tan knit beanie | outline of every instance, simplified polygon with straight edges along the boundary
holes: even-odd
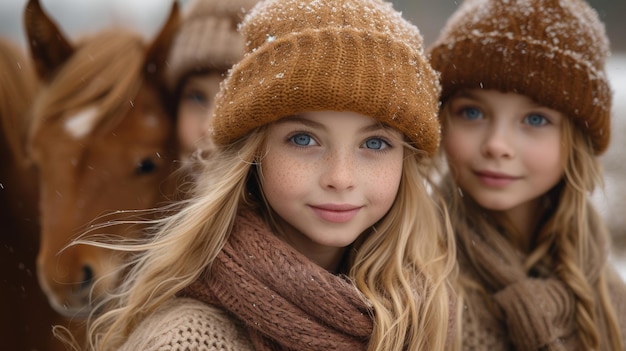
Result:
[[[265,0],[257,5],[244,20],[241,28],[247,47],[244,59],[234,66],[217,96],[214,120],[214,136],[217,144],[227,144],[243,136],[255,128],[284,117],[309,111],[332,110],[337,111],[351,111],[372,117],[403,132],[416,147],[433,155],[438,147],[440,131],[437,113],[440,88],[437,75],[426,60],[423,50],[423,40],[418,29],[407,21],[387,2],[380,0]]]
[[[183,77],[195,71],[213,70],[225,71],[241,59],[244,53],[244,44],[243,39],[237,31],[237,27],[249,9],[258,1],[254,0],[191,0],[185,7],[184,16],[173,43],[168,59],[168,66],[166,74],[166,78],[169,89],[173,91]]]
[[[609,55],[609,44],[605,29],[596,12],[582,0],[465,0],[448,21],[440,37],[429,51],[432,66],[442,73],[442,102],[460,89],[471,88],[495,89],[505,92],[514,92],[528,96],[537,102],[566,114],[590,135],[596,154],[600,154],[607,149],[610,138],[610,115],[612,95],[605,71],[605,61]]]

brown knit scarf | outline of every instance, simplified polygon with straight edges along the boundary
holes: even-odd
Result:
[[[508,255],[494,248],[488,239],[466,227],[456,229],[468,231],[469,235],[461,235],[461,237],[470,238],[470,243],[462,243],[460,247],[466,246],[463,250],[473,250],[472,258],[462,257],[461,267],[466,270],[475,270],[487,292],[491,294],[501,313],[498,317],[508,327],[508,333],[516,350],[571,350],[571,345],[576,345],[576,299],[570,288],[562,281],[553,275],[541,277],[529,277],[524,270],[523,264],[525,257],[512,247],[507,247]],[[602,266],[598,261],[598,266],[590,270],[596,280]]]
[[[256,350],[365,350],[373,328],[372,312],[363,298],[352,284],[318,266],[273,235],[260,217],[251,212],[244,212],[237,219],[227,243],[212,265],[210,271],[186,289],[182,294],[225,309],[245,324]]]

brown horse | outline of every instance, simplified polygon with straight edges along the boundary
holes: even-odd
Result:
[[[172,105],[161,79],[168,50],[179,19],[176,1],[169,16],[158,36],[147,46],[139,34],[120,29],[105,30],[76,44],[71,43],[41,7],[38,0],[30,0],[26,6],[24,22],[32,57],[43,86],[34,102],[28,143],[30,155],[38,170],[40,193],[40,245],[37,261],[37,274],[40,285],[55,310],[67,316],[81,317],[90,312],[94,303],[117,283],[119,278],[113,273],[124,258],[107,250],[87,245],[67,246],[82,233],[107,235],[132,238],[141,235],[141,227],[134,225],[100,226],[107,223],[128,220],[130,214],[136,214],[165,202],[174,191],[172,174],[178,165]]]
[[[25,148],[29,121],[28,110],[35,96],[38,84],[31,62],[14,43],[4,40],[0,40],[0,136],[0,194],[0,216],[13,220],[2,220],[2,240],[13,236],[17,239],[36,243],[37,223],[37,211],[36,207],[37,185],[35,171],[27,161]]]
[[[31,164],[27,162],[25,146],[29,121],[27,112],[35,96],[38,84],[36,75],[30,61],[23,51],[10,41],[0,39],[0,223],[2,223],[0,230],[0,326],[3,349],[12,350],[61,350],[61,344],[53,341],[51,325],[62,321],[57,313],[52,310],[39,287],[36,276],[35,259],[37,254],[39,230],[37,208],[37,177]]]

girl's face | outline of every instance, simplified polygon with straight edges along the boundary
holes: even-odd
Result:
[[[278,215],[280,223],[286,230],[284,241],[323,267],[333,270],[343,254],[344,248],[354,242],[358,237],[386,214],[394,202],[401,178],[404,150],[402,134],[394,129],[384,127],[372,118],[352,112],[310,112],[279,120],[268,127],[268,151],[261,161],[261,186],[268,203]]]
[[[190,76],[184,84],[181,91],[177,114],[177,132],[181,150],[180,151],[181,155],[188,156],[196,150],[204,136],[208,134],[209,128],[210,117],[214,108],[214,103],[215,97],[219,90],[219,85],[222,78],[220,74],[216,73],[208,73],[206,74]]]
[[[510,218],[515,218],[515,213],[536,213],[535,209],[539,198],[558,183],[564,174],[564,157],[562,143],[562,131],[563,115],[557,111],[540,105],[525,96],[513,93],[503,93],[493,90],[474,89],[461,92],[449,100],[449,114],[444,130],[443,146],[453,175],[464,194],[470,196],[480,205],[490,210],[507,212]]]

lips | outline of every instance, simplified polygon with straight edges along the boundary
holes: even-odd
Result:
[[[359,211],[361,207],[351,205],[331,204],[326,204],[324,205],[310,206],[316,215],[322,220],[334,223],[344,223],[349,221],[356,216]]]
[[[489,171],[476,171],[475,174],[478,178],[482,184],[491,187],[503,187],[508,185],[519,179],[519,177],[509,175],[504,173]]]

